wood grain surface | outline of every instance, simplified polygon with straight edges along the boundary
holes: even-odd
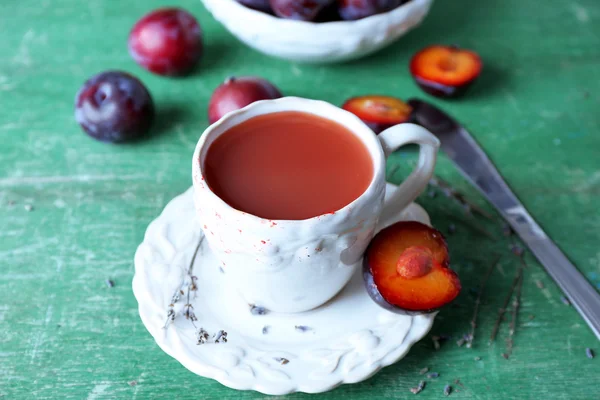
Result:
[[[209,16],[198,0],[3,0],[0,4],[0,300],[0,397],[11,399],[261,399],[269,396],[231,390],[213,381],[193,375],[157,347],[139,319],[132,291],[133,255],[148,225],[171,198],[191,186],[190,162],[194,145],[207,123],[206,110],[210,93],[226,76],[255,74],[269,78],[287,94],[322,99],[339,105],[349,96],[373,93],[426,98],[448,110],[469,127],[532,214],[594,285],[600,289],[600,7],[597,0],[562,1],[558,0],[438,0],[423,25],[391,47],[364,60],[333,66],[307,66],[268,58],[243,46]],[[460,274],[465,289],[454,306],[441,311],[431,333],[453,336],[436,351],[429,336],[416,345],[406,358],[363,383],[343,386],[319,397],[326,399],[395,399],[415,396],[408,390],[423,378],[418,371],[425,367],[441,375],[429,381],[418,398],[442,398],[445,384],[453,385],[452,398],[493,399],[599,399],[600,356],[590,360],[584,353],[588,346],[600,354],[600,345],[573,308],[561,303],[561,292],[529,254],[512,355],[505,360],[508,321],[503,324],[495,344],[487,345],[493,325],[520,261],[510,253],[511,239],[503,237],[499,217],[492,222],[466,217],[460,206],[440,193],[435,198],[424,195],[418,200],[430,213],[434,224],[445,233],[452,223],[457,231],[448,236],[454,267]],[[119,146],[99,143],[84,135],[73,119],[74,94],[86,78],[105,69],[126,69],[141,78],[152,92],[158,111],[156,128],[147,140]],[[188,78],[172,79],[154,76],[135,65],[125,49],[129,29],[142,14],[158,6],[173,4],[186,8],[199,18],[205,33],[206,55],[196,72]],[[482,78],[464,100],[438,101],[419,91],[406,70],[409,58],[416,50],[433,43],[456,43],[478,51],[486,64]],[[476,288],[496,253],[503,256],[483,295],[473,348],[457,347],[456,340],[469,331],[475,298],[470,288]],[[442,155],[437,172],[476,203],[493,212]],[[412,151],[405,151],[394,154],[388,163],[389,180],[399,183],[417,159]],[[494,235],[492,240],[476,230],[482,227]],[[286,398],[297,399],[312,397],[297,393]],[[111,289],[104,283],[108,278],[116,283]]]

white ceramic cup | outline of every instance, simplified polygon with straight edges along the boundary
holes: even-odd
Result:
[[[345,286],[361,263],[363,254],[374,234],[377,222],[382,215],[397,213],[411,203],[425,188],[434,171],[439,145],[439,140],[422,127],[408,123],[394,126],[377,135],[354,115],[326,102],[293,97],[286,97],[275,100],[260,101],[228,114],[205,130],[196,147],[192,162],[195,207],[200,224],[212,251],[220,262],[230,287],[223,290],[237,290],[246,302],[277,312],[298,312],[310,310],[327,302]],[[234,209],[211,191],[205,180],[203,164],[210,146],[216,138],[233,127],[253,117],[283,111],[297,111],[310,113],[342,124],[361,140],[370,153],[373,165],[372,181],[362,195],[346,206],[332,213],[303,220],[268,220]],[[386,157],[400,147],[411,143],[418,144],[420,148],[418,165],[392,198],[384,204],[386,182],[385,171]]]

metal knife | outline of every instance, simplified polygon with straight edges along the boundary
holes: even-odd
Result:
[[[413,107],[415,122],[429,130],[441,140],[441,148],[456,165],[461,172],[497,209],[526,244],[558,285],[600,340],[600,295],[568,259],[534,220],[503,179],[489,158],[465,128],[444,112],[427,102],[412,98],[408,103]]]

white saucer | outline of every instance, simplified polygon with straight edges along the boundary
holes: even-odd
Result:
[[[309,312],[294,314],[269,313],[261,315],[247,304],[225,283],[224,276],[202,236],[195,214],[191,189],[170,201],[160,216],[150,224],[135,256],[135,272],[133,288],[142,321],[162,349],[194,373],[215,380],[233,389],[254,390],[267,394],[280,395],[295,392],[317,393],[327,391],[343,383],[354,383],[367,379],[380,369],[401,359],[415,342],[425,336],[432,326],[435,314],[408,316],[391,313],[377,306],[365,291],[360,270],[340,294],[324,305]],[[382,223],[379,229],[399,220],[415,220],[430,224],[429,217],[421,207],[413,203],[393,219]],[[227,332],[227,343],[214,343],[214,339],[197,346],[196,332],[202,327],[211,335],[223,330]],[[190,291],[190,302],[196,322],[186,319],[187,292],[191,282],[192,275],[198,290]],[[175,320],[167,318],[174,294],[181,288],[183,294],[174,305]],[[186,273],[197,249],[192,274]],[[387,196],[397,188],[388,184]]]

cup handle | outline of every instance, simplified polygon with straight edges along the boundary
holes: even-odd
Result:
[[[418,144],[420,147],[418,164],[405,181],[400,184],[399,188],[391,198],[386,201],[380,220],[384,221],[392,215],[396,214],[408,206],[424,190],[433,174],[437,158],[437,153],[440,146],[439,140],[431,133],[421,126],[409,123],[405,123],[393,126],[380,133],[378,137],[383,148],[386,159],[389,155],[402,146],[409,144]]]

